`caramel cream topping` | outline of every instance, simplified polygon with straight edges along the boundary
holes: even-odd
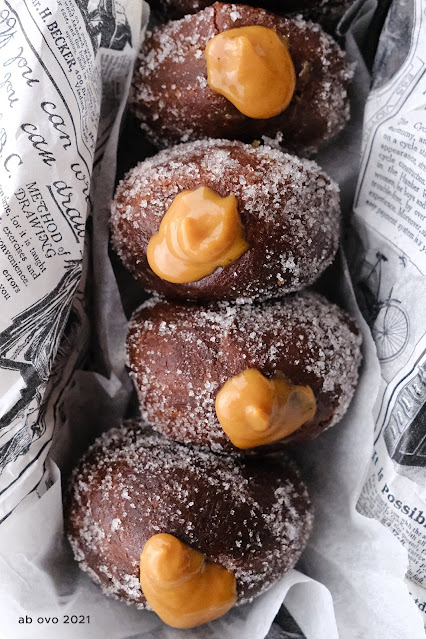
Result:
[[[236,602],[236,580],[232,572],[217,564],[206,562],[203,554],[192,549],[170,534],[160,533],[151,537],[144,546],[140,559],[140,579],[141,587],[149,605],[166,624],[178,628],[192,628],[224,615]]]
[[[218,34],[208,42],[205,52],[207,64],[207,81],[210,88],[224,96],[242,113],[250,118],[265,119],[278,115],[286,109],[292,99],[296,84],[296,74],[290,54],[282,38],[272,29],[260,26],[251,26],[232,29]]]
[[[187,283],[197,281],[212,273],[219,267],[225,267],[232,263],[247,250],[248,245],[243,236],[243,229],[237,207],[237,202],[234,195],[223,198],[208,187],[202,186],[194,190],[185,190],[176,196],[161,222],[159,232],[151,237],[147,250],[147,259],[152,270],[162,279],[174,283]]]
[[[294,386],[279,373],[269,380],[256,369],[248,369],[240,374],[228,380],[219,392],[216,398],[216,413],[222,428],[234,445],[241,449],[245,449],[258,446],[277,441],[291,434],[306,422],[314,417],[316,410],[316,402],[312,389],[308,386]]]

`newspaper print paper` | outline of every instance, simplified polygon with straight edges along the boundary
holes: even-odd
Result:
[[[426,28],[425,3],[417,0],[394,0],[388,15],[375,63],[373,90],[366,104],[361,168],[355,202],[356,254],[353,266],[357,284],[358,302],[371,329],[381,367],[381,382],[375,409],[375,429],[374,448],[368,474],[358,505],[359,512],[375,518],[388,527],[409,553],[409,589],[426,622],[426,536],[426,344],[425,321],[426,299]]]
[[[0,521],[6,517],[26,495],[50,485],[43,463],[47,456],[63,388],[76,364],[84,343],[85,322],[82,295],[84,279],[76,296],[83,268],[83,255],[89,257],[85,239],[86,218],[90,208],[89,194],[93,165],[100,161],[104,144],[116,115],[117,101],[123,99],[123,81],[131,68],[135,51],[131,40],[139,37],[138,27],[132,32],[128,17],[137,22],[140,4],[125,13],[124,0],[77,0],[0,0],[0,390]],[[67,338],[57,350],[67,322]]]

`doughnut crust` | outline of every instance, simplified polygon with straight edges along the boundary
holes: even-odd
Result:
[[[332,38],[324,33],[318,25],[304,22],[301,18],[291,19],[277,16],[266,11],[243,5],[216,3],[194,15],[189,15],[178,21],[170,22],[148,34],[140,53],[133,81],[131,99],[134,112],[152,141],[159,146],[169,146],[181,142],[208,137],[238,139],[249,142],[264,136],[279,139],[286,150],[309,156],[324,141],[336,135],[344,126],[349,117],[349,105],[347,93],[351,76],[344,54]],[[254,25],[272,28],[285,38],[296,70],[296,89],[290,105],[279,115],[266,119],[253,119],[242,114],[223,96],[210,89],[207,83],[207,70],[204,52],[208,41],[220,32],[235,28]]]
[[[306,489],[293,463],[288,460],[246,460],[222,456],[190,449],[145,430],[140,422],[125,422],[121,428],[109,431],[95,442],[74,472],[70,487],[67,512],[68,535],[76,559],[93,580],[101,586],[105,594],[134,603],[143,609],[147,605],[139,584],[139,559],[143,546],[150,537],[160,532],[169,533],[205,555],[208,561],[218,563],[235,573],[237,584],[238,603],[243,603],[265,591],[296,563],[307,541],[312,525],[309,500]]]
[[[294,385],[309,385],[314,392],[317,408],[314,418],[277,444],[301,443],[314,438],[339,421],[347,410],[356,386],[361,358],[360,347],[361,339],[355,324],[346,313],[315,292],[303,292],[277,301],[242,306],[220,303],[212,306],[176,305],[163,301],[149,300],[132,316],[127,339],[128,364],[138,393],[142,417],[165,435],[177,441],[207,446],[216,451],[237,452],[235,448],[221,427],[215,412],[215,396],[228,379],[253,367],[269,378],[279,371]],[[266,448],[262,446],[252,450],[263,452]]]
[[[113,246],[126,267],[145,288],[173,298],[209,300],[251,300],[283,295],[313,283],[332,261],[338,246],[340,226],[340,213],[338,187],[315,163],[288,155],[266,146],[256,147],[236,141],[220,140],[204,140],[178,146],[161,152],[132,169],[118,186],[112,208],[111,224]],[[194,189],[202,185],[209,187],[223,197],[233,194],[237,197],[238,208],[249,249],[233,263],[224,268],[219,268],[199,281],[183,284],[170,283],[158,277],[149,267],[146,255],[149,239],[158,231],[161,221],[177,194],[186,189]]]
[[[168,19],[179,19],[189,14],[194,14],[203,9],[214,4],[214,0],[150,0],[150,4],[154,11],[159,11]],[[273,11],[276,13],[289,13],[297,11],[300,12],[305,9],[315,6],[315,0],[286,0],[284,8],[281,0],[249,0],[246,4]],[[222,4],[233,4],[225,2]]]
[[[251,5],[281,14],[293,16],[300,14],[307,20],[312,20],[320,24],[326,31],[331,33],[335,28],[340,19],[351,4],[350,0],[322,0],[319,2],[316,0],[286,0],[285,4],[283,0],[251,0],[246,3]],[[167,19],[179,19],[188,14],[193,14],[205,8],[214,4],[214,0],[150,0],[150,4],[154,11],[158,11]]]

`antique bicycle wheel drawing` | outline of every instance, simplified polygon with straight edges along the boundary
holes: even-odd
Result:
[[[361,309],[372,332],[373,338],[375,340],[378,358],[382,362],[388,362],[400,356],[408,344],[409,334],[409,318],[400,301],[392,296],[391,288],[386,299],[381,299],[382,271],[382,264],[387,262],[386,255],[377,251],[375,264],[364,260],[362,276],[358,283],[358,299]]]
[[[381,307],[372,328],[372,334],[375,341],[379,360],[384,362],[393,360],[400,355],[407,345],[409,323],[408,316],[398,300],[393,300],[390,296]]]

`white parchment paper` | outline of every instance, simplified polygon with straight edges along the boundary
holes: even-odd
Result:
[[[393,536],[376,521],[363,517],[355,508],[373,446],[373,410],[380,384],[380,370],[370,332],[355,304],[343,255],[339,259],[331,279],[331,296],[356,316],[364,334],[364,358],[359,387],[344,422],[301,452],[300,459],[315,504],[316,520],[314,532],[300,565],[254,603],[234,610],[219,620],[185,633],[168,628],[154,615],[106,598],[78,567],[63,536],[61,480],[97,433],[117,423],[128,408],[131,387],[124,366],[126,319],[108,249],[109,203],[113,193],[119,127],[141,23],[142,3],[75,0],[20,0],[13,4],[0,0],[0,87],[3,134],[0,159],[1,239],[10,254],[28,249],[28,261],[37,277],[18,293],[1,277],[12,262],[0,244],[0,281],[10,297],[1,303],[0,330],[0,451],[3,463],[0,481],[0,609],[0,635],[8,639],[57,638],[203,638],[258,639],[265,637],[283,601],[307,639],[424,637],[422,620],[404,582],[408,555]],[[357,62],[352,104],[352,120],[346,131],[320,154],[318,161],[341,184],[344,215],[349,216],[358,171],[363,107],[371,82],[359,50],[375,8],[374,0],[354,4],[347,22],[346,44],[350,59]],[[31,247],[48,242],[56,246],[53,233],[60,233],[63,252],[37,262],[29,247],[22,247],[21,231],[31,235]],[[53,220],[40,220],[43,236],[37,237],[26,213],[41,200],[30,188],[35,179]],[[60,100],[69,107],[62,126],[40,116],[38,102],[49,100],[57,106]],[[83,223],[89,203],[92,209],[84,247],[73,223]],[[61,180],[70,188],[54,209],[55,182]],[[89,343],[91,358],[82,371],[77,367]],[[62,280],[70,259],[74,261],[71,280]],[[37,339],[44,349],[30,352],[27,345]],[[34,129],[22,127],[28,120],[47,143],[33,137]],[[88,168],[73,167],[82,153]],[[91,176],[91,202],[87,201],[88,181]],[[31,74],[20,60],[22,55],[31,66]],[[72,206],[63,204],[72,191]],[[66,99],[63,87],[71,76]],[[19,92],[19,103],[9,103]],[[25,209],[19,202],[30,199]],[[42,308],[32,306],[44,299]],[[27,79],[40,80],[27,86]],[[14,78],[7,76],[12,66]]]

